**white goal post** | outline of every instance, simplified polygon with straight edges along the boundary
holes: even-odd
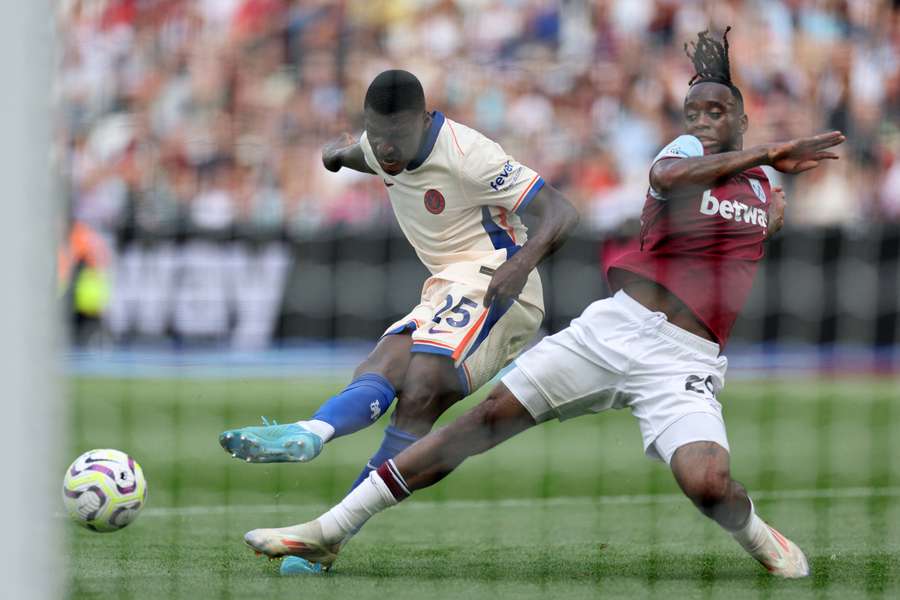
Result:
[[[54,259],[58,232],[54,231],[63,208],[55,196],[50,160],[50,143],[54,121],[52,90],[55,24],[54,3],[49,0],[0,2],[0,79],[3,89],[0,95],[0,312],[0,420],[5,478],[0,504],[4,531],[0,561],[0,587],[3,598],[62,598],[64,541],[62,531],[60,489],[65,464],[61,457],[64,416],[61,399],[60,312],[57,306]]]

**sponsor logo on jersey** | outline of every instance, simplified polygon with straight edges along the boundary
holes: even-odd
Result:
[[[707,189],[702,196],[700,207],[700,213],[706,215],[717,215],[728,220],[761,226],[763,229],[767,228],[767,211],[759,207],[752,207],[739,201],[731,200],[720,200],[714,196]]]
[[[496,192],[507,187],[515,184],[522,170],[522,166],[520,164],[517,169],[509,159],[504,165],[499,174],[495,176],[489,185]]]
[[[445,207],[445,200],[442,194],[438,190],[430,189],[425,192],[424,199],[424,203],[427,210],[432,214],[436,215],[442,213]]]

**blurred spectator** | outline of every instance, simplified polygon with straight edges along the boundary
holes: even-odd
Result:
[[[371,178],[326,174],[318,163],[321,143],[344,130],[360,130],[363,93],[372,77],[386,67],[408,68],[422,78],[430,106],[483,131],[570,194],[596,229],[612,231],[641,212],[648,161],[679,129],[681,100],[691,73],[681,47],[701,29],[732,24],[733,72],[745,95],[751,126],[746,143],[752,144],[839,127],[850,135],[842,165],[805,182],[786,181],[794,223],[820,225],[900,220],[900,7],[889,0],[609,0],[400,0],[66,0],[60,4],[62,40],[60,145],[65,149],[72,213],[82,222],[107,236],[130,224],[147,231],[167,231],[178,225],[219,232],[238,226],[303,235],[323,225],[361,226],[390,219],[383,187]]]

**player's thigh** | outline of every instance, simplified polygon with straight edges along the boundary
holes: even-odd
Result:
[[[530,413],[537,423],[554,417],[563,420],[612,408],[621,408],[627,405],[628,396],[622,392],[628,364],[628,340],[631,335],[629,325],[618,318],[616,306],[606,299],[593,304],[566,329],[544,339],[516,359],[514,368],[504,376],[502,381]]]
[[[354,377],[367,373],[377,373],[389,381],[395,389],[401,390],[411,358],[410,350],[412,343],[410,332],[398,333],[400,334],[386,335],[381,338],[372,351],[355,370]]]
[[[448,474],[467,458],[485,451],[535,425],[535,420],[502,383],[496,386],[485,400],[446,426],[426,436],[395,458],[395,464],[413,490],[432,484]]]
[[[728,452],[729,447],[722,408],[716,396],[724,384],[725,360],[711,356],[704,356],[649,334],[643,342],[641,357],[625,387],[632,398],[630,405],[633,414],[638,419],[646,454],[670,464],[674,454],[680,447],[696,442],[711,442]]]
[[[463,353],[459,357],[456,364],[467,395],[475,391],[493,379],[502,369],[519,355],[529,342],[533,340],[539,329],[543,318],[543,313],[539,308],[516,301],[503,308],[500,304],[490,307],[484,321]]]
[[[439,355],[424,353],[411,353],[403,384],[406,396],[425,395],[441,396],[446,395],[462,395],[463,388],[452,359]]]
[[[472,282],[446,281],[430,290],[429,298],[433,311],[413,333],[412,353],[448,357],[456,371],[456,376],[463,387],[463,395],[467,395],[495,375],[510,360],[510,349],[517,353],[533,335],[539,325],[542,314],[537,308],[526,308],[516,302],[503,305],[497,302],[486,308],[483,303],[486,290],[485,282]],[[476,353],[478,358],[471,360]]]
[[[406,315],[388,327],[370,354],[356,369],[355,376],[368,372],[378,373],[387,379],[397,391],[401,392],[411,357],[411,350],[413,343],[412,335],[418,329],[431,321],[440,292],[440,283],[429,279],[423,288],[423,293],[420,303]]]
[[[432,434],[437,445],[447,448],[450,454],[469,456],[482,452],[536,425],[536,421],[510,390],[501,382],[496,385],[485,399],[451,423]]]
[[[427,296],[423,296],[422,323],[416,327],[412,335],[413,341],[411,352],[449,357],[456,363],[466,350],[472,344],[489,316],[490,310],[483,306],[483,299],[486,288],[460,282],[436,280],[429,288]],[[423,304],[427,301],[427,307]]]
[[[418,435],[423,435],[428,432],[435,421],[451,406],[464,397],[464,390],[453,362],[449,357],[425,353],[414,353],[411,357],[402,386],[402,390],[398,395],[397,407],[393,416],[394,425],[406,432]]]

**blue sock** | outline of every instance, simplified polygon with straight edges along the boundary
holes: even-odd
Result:
[[[329,423],[335,429],[334,438],[353,433],[370,425],[386,412],[396,396],[396,392],[392,385],[383,377],[375,373],[365,373],[354,379],[342,392],[326,401],[311,418]]]
[[[418,437],[398,429],[393,426],[388,426],[385,430],[384,438],[380,447],[364,468],[351,487],[350,492],[366,479],[371,471],[375,470],[385,462],[394,457],[419,439]]]

